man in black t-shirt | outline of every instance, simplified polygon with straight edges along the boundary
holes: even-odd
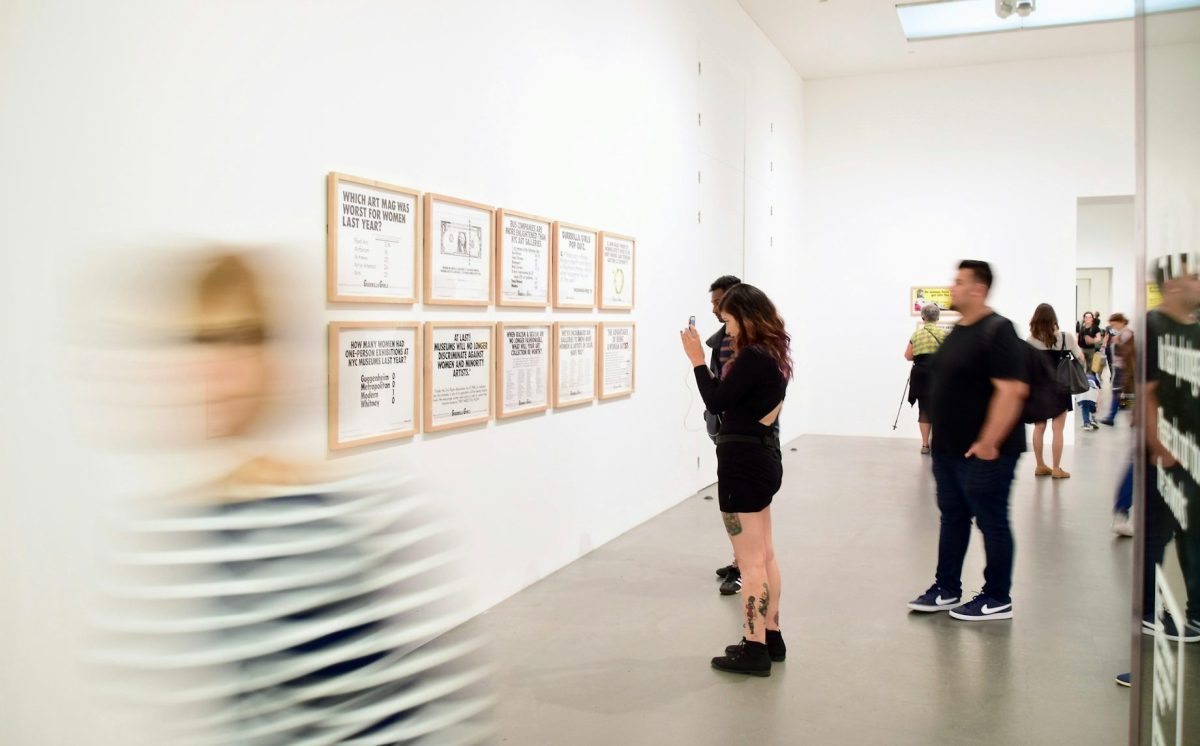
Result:
[[[715,379],[721,379],[724,366],[733,355],[733,337],[727,334],[724,322],[719,311],[720,304],[726,291],[742,282],[738,277],[731,275],[723,275],[715,280],[710,286],[710,298],[713,314],[722,325],[707,341],[711,354],[709,367]],[[741,593],[741,575],[735,558],[731,564],[717,569],[716,574],[722,581],[719,587],[720,594],[728,596]],[[704,414],[708,435],[714,442],[721,426],[721,413],[709,412],[706,407]]]
[[[934,435],[931,446],[941,524],[935,585],[907,605],[914,611],[929,612],[948,610],[953,618],[968,621],[987,621],[1013,618],[1011,587],[1014,545],[1008,514],[1009,493],[1017,461],[1025,446],[1025,433],[1020,414],[1029,390],[1029,346],[1018,338],[1010,321],[989,309],[987,299],[993,277],[987,262],[968,260],[961,262],[951,293],[954,308],[961,312],[961,319],[932,360],[931,415]],[[983,534],[987,560],[983,590],[968,603],[962,603],[961,572],[970,537],[972,518]]]

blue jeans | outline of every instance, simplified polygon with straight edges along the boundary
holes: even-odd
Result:
[[[1079,404],[1082,416],[1084,426],[1092,424],[1095,418],[1096,406],[1096,402],[1092,401],[1080,401]]]
[[[1119,486],[1114,507],[1114,511],[1128,516],[1133,504],[1133,493],[1134,465],[1130,463]],[[1147,468],[1153,470],[1154,467],[1149,466]]]
[[[983,534],[986,557],[983,594],[1000,602],[1009,603],[1015,547],[1008,514],[1010,491],[1018,456],[1005,454],[993,461],[940,454],[933,453],[933,469],[937,490],[937,502],[941,515],[936,582],[942,590],[961,596],[961,572],[971,535],[972,517]]]
[[[1113,368],[1112,379],[1112,399],[1108,416],[1107,421],[1111,423],[1114,422],[1119,410],[1121,398],[1121,390],[1124,385],[1124,373],[1123,369],[1117,368]]]

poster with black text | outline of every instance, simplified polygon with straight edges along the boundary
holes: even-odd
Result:
[[[617,397],[633,393],[635,386],[635,325],[631,322],[600,324],[601,344],[602,348],[600,366],[601,373],[600,398],[605,399]]]
[[[416,299],[416,276],[419,224],[419,194],[415,191],[332,172],[328,179],[328,300],[340,302],[375,302],[414,303]]]
[[[549,288],[551,257],[550,249],[552,225],[550,221],[510,211],[499,210],[498,215],[498,241],[499,247],[497,304],[507,306],[544,307],[549,304]]]
[[[595,307],[597,231],[562,223],[556,223],[554,235],[555,295],[554,307],[589,309]]]
[[[555,407],[559,408],[590,403],[596,398],[596,377],[597,359],[596,355],[597,325],[589,323],[557,323],[555,327]]]
[[[611,310],[630,310],[634,308],[635,290],[635,242],[633,238],[602,232],[600,240],[599,280],[600,290],[600,308]]]
[[[497,335],[500,352],[498,360],[498,401],[500,405],[499,417],[504,417],[541,412],[548,408],[550,365],[551,328],[549,324],[533,324],[529,325],[498,325]]]
[[[425,399],[426,431],[431,432],[486,422],[492,418],[493,335],[493,326],[488,323],[454,323],[426,322]]]
[[[335,322],[330,325],[329,341],[330,355],[330,448],[337,449],[410,436],[418,430],[417,401],[420,341],[420,327],[415,323],[379,322]]]

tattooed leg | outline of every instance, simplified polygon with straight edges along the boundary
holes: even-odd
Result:
[[[746,626],[748,630],[748,638],[754,636],[755,632],[755,604],[756,600],[755,596],[750,595],[746,603]]]
[[[770,604],[770,594],[768,584],[764,582],[762,586],[762,593],[758,609],[759,616],[762,617],[765,623],[766,614]]]
[[[722,515],[727,532],[731,537],[740,535],[743,529],[737,513],[722,513]]]

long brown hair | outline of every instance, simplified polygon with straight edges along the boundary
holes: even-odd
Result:
[[[790,335],[786,332],[784,322],[779,316],[775,306],[765,293],[750,284],[742,283],[727,290],[721,301],[719,310],[733,317],[741,331],[736,338],[734,355],[726,365],[730,365],[741,351],[752,346],[758,346],[772,358],[784,378],[790,380],[794,374],[790,353]]]
[[[1037,306],[1030,322],[1030,331],[1032,336],[1043,343],[1048,348],[1053,348],[1057,340],[1058,324],[1055,311],[1049,304],[1043,303]]]

